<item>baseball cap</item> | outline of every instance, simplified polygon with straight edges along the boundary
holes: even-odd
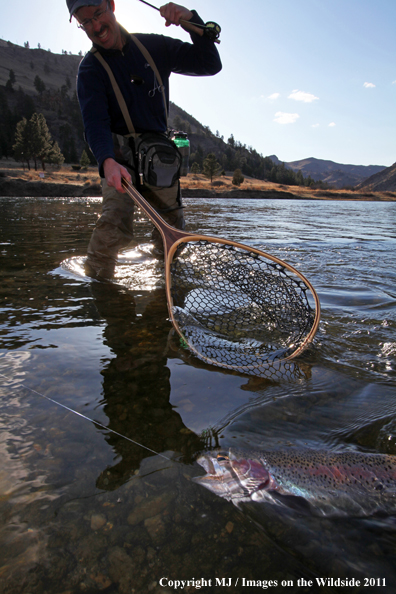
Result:
[[[70,20],[75,12],[80,8],[84,6],[99,6],[102,4],[103,0],[66,0],[68,9],[70,14]]]

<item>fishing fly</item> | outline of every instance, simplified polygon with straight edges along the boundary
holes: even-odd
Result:
[[[188,24],[198,28],[203,29],[204,35],[211,40],[220,45],[219,37],[221,32],[221,27],[216,23],[212,21],[208,21],[203,25],[199,23],[191,23],[181,18],[180,23]],[[160,13],[160,9],[154,5],[150,3],[145,0],[139,0],[139,1],[156,10]]]

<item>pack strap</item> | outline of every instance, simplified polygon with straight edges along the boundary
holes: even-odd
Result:
[[[132,39],[148,62],[154,73],[160,86],[163,100],[166,118],[166,122],[168,122],[168,116],[166,99],[165,94],[165,88],[163,84],[162,79],[155,63],[151,55],[147,49],[142,43],[134,34],[130,34],[131,39]]]
[[[90,51],[99,61],[105,69],[110,79],[114,92],[128,129],[129,134],[133,135],[136,134],[127,106],[118,84],[109,65],[99,51],[93,46]],[[166,123],[168,123],[168,113],[165,92],[165,88],[163,84],[161,76],[155,63],[151,55],[147,49],[135,35],[130,34],[131,38],[143,55],[152,69],[160,86],[164,107],[166,119]]]
[[[131,134],[135,134],[135,130],[125,101],[117,82],[111,69],[109,65],[100,53],[96,48],[92,47],[90,51],[99,61],[105,69],[109,77],[114,91],[121,110],[129,132]]]

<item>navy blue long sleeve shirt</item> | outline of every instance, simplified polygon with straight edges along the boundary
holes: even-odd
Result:
[[[90,51],[80,63],[77,82],[77,91],[83,119],[86,139],[99,165],[99,172],[103,177],[103,162],[108,158],[115,158],[112,137],[112,133],[127,135],[128,130],[106,70]],[[127,40],[122,50],[106,50],[96,47],[110,66],[124,98],[136,132],[152,131],[165,132],[167,125],[162,93],[153,71],[140,51],[127,32],[123,30]],[[169,77],[172,72],[192,76],[212,76],[221,70],[221,61],[214,42],[191,31],[192,44],[165,36],[152,34],[135,34],[151,54],[162,79],[168,108],[169,104]],[[194,10],[191,23],[203,23]]]

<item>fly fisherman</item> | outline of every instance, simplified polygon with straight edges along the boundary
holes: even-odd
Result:
[[[186,43],[166,36],[151,34],[130,35],[115,19],[115,0],[66,0],[71,20],[73,16],[94,45],[82,61],[78,70],[77,91],[84,124],[86,139],[98,163],[102,184],[103,208],[89,243],[85,270],[87,275],[100,279],[110,279],[114,272],[118,251],[129,244],[133,236],[133,200],[125,193],[121,182],[122,178],[133,184],[169,224],[179,229],[185,228],[178,175],[174,175],[170,182],[164,182],[163,174],[158,170],[150,179],[137,171],[136,146],[150,133],[146,143],[169,142],[166,136],[169,101],[169,77],[172,72],[186,75],[209,76],[221,71],[221,62],[213,39],[205,34],[205,28],[194,27],[194,23],[202,26],[203,22],[196,12],[172,3],[160,7],[160,13],[165,20],[165,26],[180,25],[189,32],[193,43]],[[153,231],[153,242],[158,251],[163,249],[159,231]]]

